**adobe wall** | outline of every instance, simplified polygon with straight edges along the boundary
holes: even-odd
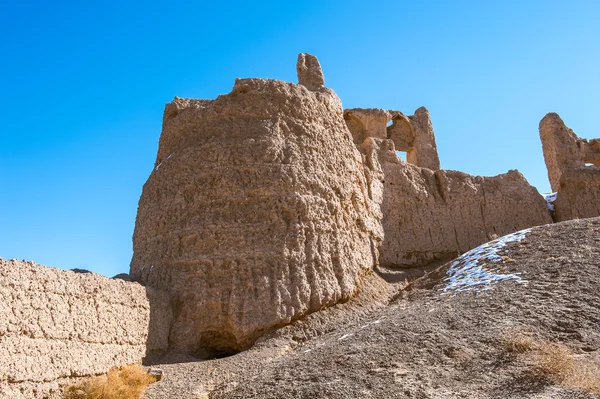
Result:
[[[103,373],[115,366],[140,362],[149,353],[165,350],[168,343],[168,326],[170,322],[170,307],[166,295],[152,289],[147,289],[136,283],[114,280],[92,273],[78,273],[41,266],[34,263],[0,259],[0,397],[59,397],[59,385],[71,382],[73,378]]]
[[[382,139],[390,139],[394,141],[397,150],[406,152],[407,162],[413,165],[434,170],[440,170],[440,163],[433,128],[428,110],[424,107],[420,107],[413,115],[407,117],[402,112],[393,110],[384,110],[376,108],[361,108],[345,109],[344,114],[345,122],[353,137],[354,143],[359,147],[367,137]]]
[[[366,171],[373,199],[381,204],[381,210],[384,216],[382,223],[384,234],[380,264],[387,267],[412,267],[423,266],[433,261],[452,258],[494,238],[529,227],[553,222],[543,198],[518,171],[510,171],[505,174],[493,177],[472,176],[462,172],[421,168],[403,161],[397,157],[393,140],[367,138],[360,147],[365,157]]]
[[[554,220],[559,221],[600,216],[600,139],[587,140],[580,138],[569,128],[565,124],[557,113],[549,113],[540,122],[539,129],[545,160],[552,189],[557,195],[554,205]]]
[[[301,54],[298,61],[299,84],[265,79],[237,79],[231,93],[212,100],[176,99],[166,107],[156,164],[144,188],[140,199],[134,235],[134,250],[130,274],[147,285],[171,291],[174,295],[175,317],[170,337],[172,348],[204,357],[243,350],[266,331],[328,306],[351,299],[377,262],[377,248],[381,239],[380,211],[369,199],[361,158],[344,123],[340,101],[333,91],[323,87],[322,73],[315,57]]]

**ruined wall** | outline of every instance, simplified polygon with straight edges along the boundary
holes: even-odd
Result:
[[[59,384],[68,383],[72,378],[107,372],[111,367],[140,362],[147,353],[166,349],[170,314],[167,297],[159,292],[145,288],[138,284],[108,278],[90,273],[81,274],[37,265],[32,262],[8,261],[0,259],[0,397],[25,398],[59,395]]]
[[[554,113],[549,113],[540,122],[539,129],[544,155],[552,190],[556,192],[560,189],[562,176],[565,172],[585,168],[587,163],[600,167],[600,139],[593,139],[589,141],[578,137],[572,129],[568,128],[558,114]]]
[[[424,107],[420,107],[413,115],[407,117],[402,112],[392,110],[388,111],[376,108],[360,108],[346,109],[343,114],[348,128],[353,135],[354,143],[359,147],[368,137],[379,139],[393,139],[396,149],[407,153],[407,162],[416,166],[437,170],[441,168],[433,128],[428,110]]]
[[[175,318],[170,337],[172,348],[201,356],[238,351],[247,347],[259,336],[269,329],[352,297],[376,262],[377,248],[381,239],[380,211],[370,203],[360,155],[343,121],[341,103],[333,91],[322,87],[322,73],[306,69],[318,68],[318,61],[309,55],[300,55],[298,65],[299,81],[307,86],[266,79],[238,79],[231,92],[212,101],[178,99],[167,105],[155,168],[145,185],[140,199],[134,237],[134,251],[130,274],[148,285],[170,290],[174,294]]]
[[[564,172],[561,177],[560,184],[554,204],[554,217],[557,222],[575,219],[587,218],[600,216],[600,169],[597,167],[583,167]]]
[[[361,145],[373,199],[380,202],[383,215],[384,240],[380,262],[385,267],[408,267],[421,266],[438,259],[450,258],[497,237],[529,227],[553,222],[544,201],[534,187],[530,186],[522,175],[516,171],[493,177],[472,176],[458,171],[441,170],[435,171],[425,168],[420,168],[400,160],[396,155],[393,141],[369,138]]]
[[[567,127],[558,114],[549,112],[540,122],[539,129],[544,155],[552,190],[558,193],[554,205],[554,217],[556,221],[562,221],[574,219],[600,216],[600,139],[587,140],[579,138],[571,129]]]

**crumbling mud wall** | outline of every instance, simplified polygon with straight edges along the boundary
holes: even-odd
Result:
[[[559,221],[600,216],[600,139],[587,140],[580,138],[569,128],[565,124],[557,113],[549,113],[540,122],[539,129],[544,155],[552,190],[558,194],[554,204],[554,219]]]
[[[324,82],[318,61],[313,56],[300,54],[297,67],[300,84],[264,79],[237,79],[231,93],[212,100],[176,99],[166,106],[157,160],[140,199],[135,230],[131,275],[146,285],[171,291],[174,299],[174,320],[170,337],[171,348],[200,356],[211,356],[243,350],[268,329],[290,322],[307,314],[351,298],[376,263],[381,237],[380,211],[369,199],[361,158],[344,123],[340,101],[333,91],[322,86]]]
[[[529,227],[552,222],[546,203],[534,187],[517,171],[493,177],[472,176],[458,171],[428,169],[415,166],[403,161],[397,157],[393,140],[367,138],[361,146],[364,158],[372,199],[381,204],[381,210],[384,216],[382,223],[384,234],[380,264],[387,267],[414,267],[423,266],[434,261],[452,258],[494,238]]]
[[[167,346],[170,309],[167,296],[152,289],[147,289],[136,283],[114,280],[91,273],[84,274],[45,267],[32,262],[8,261],[0,259],[0,397],[16,398],[49,397],[60,397],[60,385],[70,382],[73,378],[103,373],[116,366],[139,362],[149,353],[165,350]]]
[[[424,106],[415,111],[414,115],[406,117],[402,112],[392,110],[388,111],[376,108],[368,109],[360,108],[348,109],[344,110],[344,119],[353,136],[354,142],[359,147],[367,137],[394,140],[396,150],[406,152],[407,162],[413,165],[434,170],[440,170],[440,164],[434,132],[429,113]]]

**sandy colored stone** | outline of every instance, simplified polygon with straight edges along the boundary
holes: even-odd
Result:
[[[555,221],[563,221],[573,219],[600,216],[600,139],[587,140],[580,138],[569,128],[565,124],[557,113],[549,113],[541,120],[539,128],[545,160],[552,189],[558,195],[554,204],[555,210],[554,215]]]
[[[598,396],[540,377],[530,353],[516,353],[511,344],[524,336],[565,345],[573,352],[575,361],[589,361],[599,365],[600,329],[600,298],[598,294],[600,246],[600,218],[545,225],[534,228],[520,241],[512,242],[500,251],[501,260],[481,259],[479,266],[497,273],[513,273],[522,277],[521,283],[511,280],[480,286],[476,292],[445,293],[446,280],[451,262],[402,288],[393,301],[358,313],[352,311],[355,300],[323,310],[278,331],[277,335],[263,340],[248,351],[230,357],[200,362],[171,362],[160,366],[165,372],[163,380],[150,386],[144,398],[151,399],[173,398],[264,399],[297,398],[361,399],[370,398],[587,399]],[[325,314],[334,318],[329,322],[320,322]]]
[[[169,338],[173,349],[202,356],[238,351],[246,348],[266,331],[328,306],[348,300],[357,292],[363,279],[377,262],[377,248],[381,239],[380,212],[369,199],[361,158],[343,121],[341,102],[331,90],[310,91],[306,86],[266,79],[239,79],[231,92],[212,101],[177,99],[167,105],[156,165],[144,187],[139,205],[134,236],[134,251],[130,274],[144,284],[173,292],[175,317]],[[314,59],[304,55],[304,64],[314,68]],[[301,72],[299,82],[307,83]]]
[[[344,118],[348,127],[352,134],[355,144],[360,145],[366,138],[371,137],[384,139],[388,138],[387,129],[387,123],[392,119],[392,114],[385,110],[377,108],[354,108],[344,110]]]
[[[304,53],[298,55],[297,66],[298,84],[302,85],[312,91],[316,91],[324,88],[324,76],[319,62],[316,56]]]
[[[420,168],[400,160],[396,155],[393,141],[369,138],[361,145],[366,157],[367,173],[373,200],[381,204],[383,219],[384,239],[380,261],[383,266],[394,267],[408,267],[423,266],[433,261],[450,258],[497,237],[529,227],[553,222],[545,203],[535,188],[530,185],[518,171],[510,171],[506,174],[493,177],[472,176],[458,171],[440,170],[435,171],[425,168]]]
[[[368,109],[361,108],[345,109],[344,118],[349,129],[353,135],[354,143],[359,147],[367,138],[390,139],[394,142],[396,150],[407,152],[407,162],[416,166],[437,170],[441,168],[432,124],[429,113],[424,106],[415,111],[414,115],[407,117],[399,111],[388,111],[376,108]]]
[[[396,150],[407,152],[407,162],[416,166],[436,170],[440,170],[440,164],[434,132],[429,112],[425,107],[419,107],[412,116],[404,117],[401,113],[397,112],[393,120],[394,123],[388,128],[388,138],[392,139],[396,145]],[[406,145],[401,145],[395,143],[400,140],[402,129],[398,129],[398,125],[405,125],[407,119],[414,130],[414,139]]]
[[[168,297],[153,289],[147,289],[136,283],[114,280],[92,273],[83,274],[40,266],[32,262],[8,261],[0,259],[0,386],[8,386],[7,392],[32,391],[24,397],[37,397],[53,390],[61,382],[73,377],[87,376],[106,372],[112,367],[130,363],[138,363],[149,353],[164,351],[167,347],[169,319]],[[153,325],[153,330],[149,332],[149,325]]]
[[[554,217],[556,221],[562,221],[600,216],[600,168],[593,166],[587,166],[566,171],[562,174],[556,200],[554,202]]]

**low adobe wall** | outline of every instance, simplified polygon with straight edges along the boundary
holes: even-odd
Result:
[[[136,283],[110,279],[93,273],[78,273],[46,267],[30,262],[0,259],[0,397],[59,397],[61,385],[71,382],[74,378],[104,373],[112,367],[124,364],[139,363],[147,354],[166,349],[170,319],[169,301],[165,294],[142,286]]]
[[[517,170],[493,177],[473,176],[456,171],[421,168],[400,160],[396,154],[393,141],[369,138],[360,146],[365,158],[366,171],[370,185],[370,193],[374,201],[380,203],[384,217],[382,222],[384,234],[380,264],[389,267],[412,267],[423,266],[433,261],[452,258],[494,238],[533,226],[553,223],[543,198]]]

